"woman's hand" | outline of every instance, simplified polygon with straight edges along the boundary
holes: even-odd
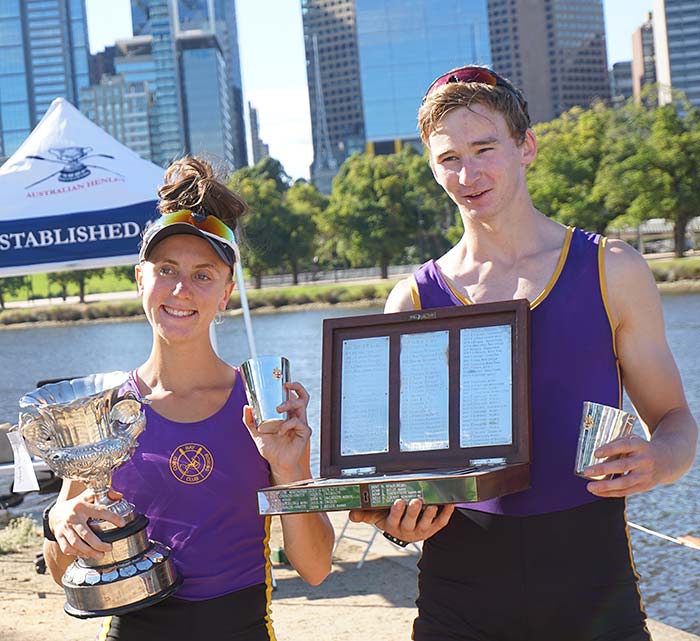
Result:
[[[122,528],[126,523],[123,518],[102,505],[95,505],[94,500],[94,493],[89,488],[74,498],[58,501],[49,512],[49,526],[54,535],[62,553],[69,556],[79,556],[85,558],[99,558],[111,549],[111,544],[103,542],[88,525],[88,519],[101,519]],[[122,497],[121,493],[110,489],[109,498],[116,501]]]
[[[288,419],[278,424],[262,425],[260,430],[255,426],[252,410],[249,405],[244,407],[243,421],[250,433],[260,453],[270,464],[273,482],[277,485],[310,478],[309,459],[309,446],[311,431],[307,421],[307,410],[309,395],[305,388],[298,382],[284,383],[285,388],[291,392],[289,399],[277,407],[278,413],[287,412]]]

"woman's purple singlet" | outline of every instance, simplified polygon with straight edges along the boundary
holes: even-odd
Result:
[[[531,306],[531,372],[532,452],[530,489],[500,498],[463,506],[480,511],[517,516],[533,515],[563,510],[598,500],[586,490],[587,481],[575,476],[573,472],[583,402],[589,400],[620,408],[621,384],[615,352],[613,332],[605,301],[602,251],[606,242],[598,235],[571,228],[567,234],[559,264],[561,271],[548,285],[544,298],[538,297]],[[466,304],[446,284],[434,260],[420,266],[414,275],[422,309]]]
[[[172,548],[174,562],[185,581],[176,594],[179,599],[206,600],[267,581],[267,519],[258,515],[256,490],[269,485],[269,466],[259,453],[242,420],[243,407],[246,403],[241,377],[237,373],[236,382],[224,406],[209,418],[198,422],[180,423],[166,419],[146,405],[146,428],[139,437],[139,445],[131,459],[116,470],[113,476],[113,486],[149,518],[148,537]],[[130,385],[138,389],[132,373]]]

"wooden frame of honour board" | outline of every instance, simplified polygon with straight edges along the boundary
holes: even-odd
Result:
[[[320,461],[321,478],[258,490],[258,512],[265,515],[322,511],[386,508],[397,499],[421,498],[425,504],[470,503],[525,490],[530,484],[530,371],[529,302],[518,300],[409,312],[324,319],[323,336]]]

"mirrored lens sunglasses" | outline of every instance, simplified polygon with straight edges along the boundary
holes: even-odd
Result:
[[[453,83],[471,83],[469,82],[479,83],[502,87],[515,97],[524,113],[527,117],[529,123],[529,116],[527,108],[527,103],[522,93],[518,90],[504,77],[492,70],[486,67],[474,66],[465,66],[450,71],[440,76],[433,81],[426,92],[421,103],[422,105],[430,95],[439,88],[445,85]]]
[[[235,238],[234,232],[219,218],[210,214],[195,212],[186,209],[162,215],[156,222],[157,230],[173,224],[183,223],[191,225],[196,228],[201,232],[217,241],[222,243],[233,250],[237,261],[240,259],[239,248]]]

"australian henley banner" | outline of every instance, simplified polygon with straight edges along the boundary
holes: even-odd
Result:
[[[0,169],[0,192],[3,204],[0,214],[0,277],[40,271],[52,271],[135,262],[142,230],[147,221],[156,217],[156,192],[163,179],[163,169],[145,160],[110,136],[63,99],[56,99],[29,137]]]

